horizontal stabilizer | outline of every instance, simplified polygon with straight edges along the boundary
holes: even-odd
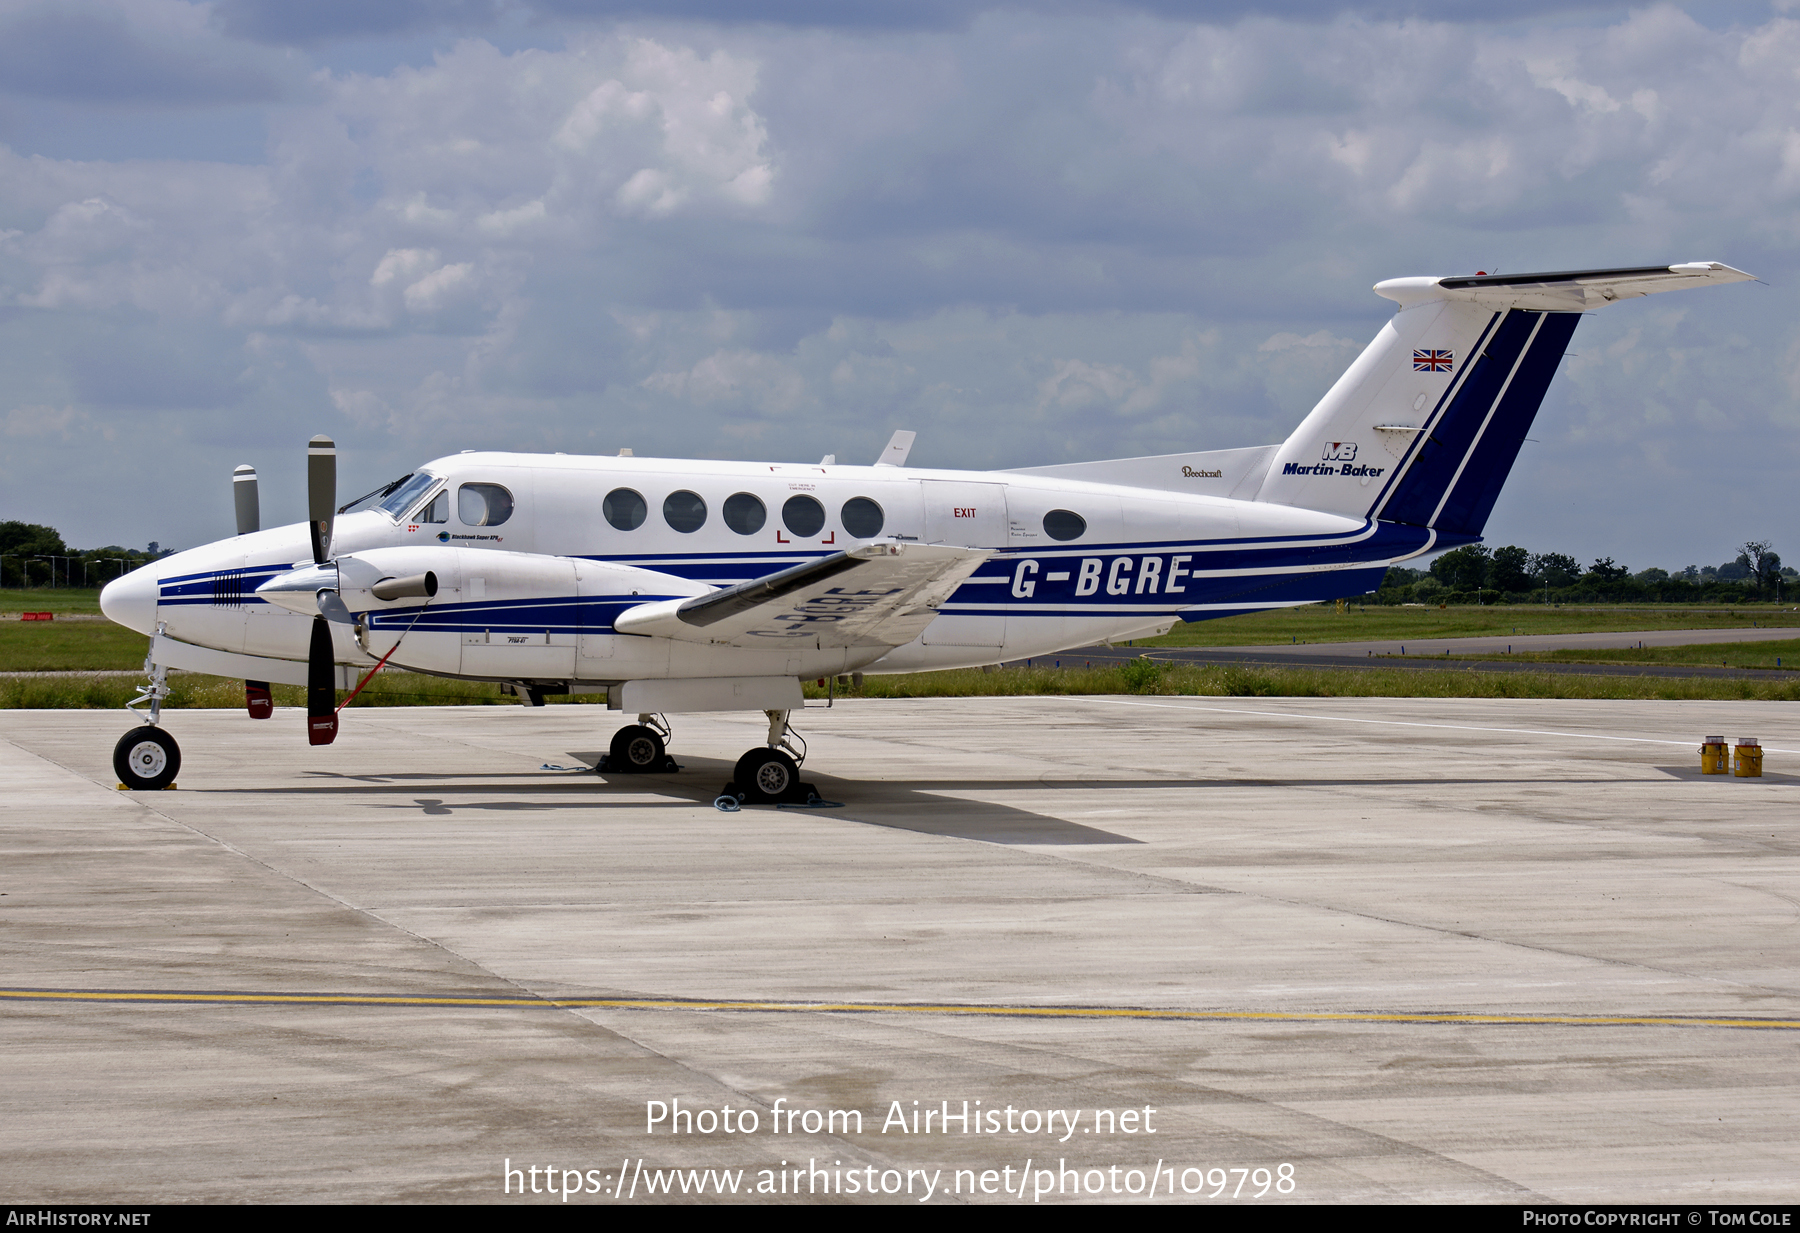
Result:
[[[612,624],[618,633],[666,637],[680,641],[768,649],[784,644],[824,649],[897,647],[914,640],[936,616],[936,607],[991,555],[989,551],[933,545],[874,543],[704,595],[638,605],[617,616]]]
[[[1432,278],[1422,277],[1391,279],[1375,285],[1376,292],[1407,307],[1432,300],[1469,302],[1496,309],[1515,308],[1543,311],[1589,311],[1619,300],[1673,290],[1754,280],[1754,276],[1716,262],[1695,262],[1664,266]]]

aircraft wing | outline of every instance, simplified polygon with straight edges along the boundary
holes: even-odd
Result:
[[[785,643],[826,649],[895,647],[914,641],[935,618],[937,606],[993,554],[989,550],[883,542],[837,553],[772,575],[699,596],[648,603],[627,610],[614,620],[615,631],[716,645],[767,648]]]

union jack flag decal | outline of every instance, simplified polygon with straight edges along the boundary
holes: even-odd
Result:
[[[1453,362],[1453,352],[1449,350],[1429,349],[1414,349],[1413,354],[1413,366],[1415,371],[1434,372],[1446,372],[1451,370]]]

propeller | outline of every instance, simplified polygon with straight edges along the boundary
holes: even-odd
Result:
[[[242,464],[235,468],[233,478],[233,492],[238,536],[257,532],[260,528],[260,517],[257,474],[251,464]],[[245,680],[245,699],[247,712],[254,719],[269,719],[273,713],[273,702],[269,683],[265,681]]]
[[[344,608],[341,598],[334,591],[320,590],[318,597],[321,614],[313,618],[308,659],[308,738],[311,745],[325,745],[334,742],[338,728],[335,694],[334,653],[327,612],[335,615]],[[308,493],[309,527],[315,563],[322,566],[329,559],[335,510],[336,448],[329,436],[313,436],[308,446]],[[335,608],[327,607],[335,600]]]
[[[335,443],[328,437],[318,434],[310,440],[308,450],[308,494],[309,524],[315,563],[322,564],[329,559],[335,508],[336,458]]]
[[[237,534],[241,536],[258,531],[260,527],[260,520],[257,475],[253,465],[243,464],[235,468],[233,479],[233,488],[237,527]]]

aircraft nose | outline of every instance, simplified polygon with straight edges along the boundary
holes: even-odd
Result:
[[[106,585],[100,594],[100,605],[103,613],[109,620],[140,633],[149,635],[155,632],[156,612],[160,591],[159,579],[147,568],[140,568]]]

